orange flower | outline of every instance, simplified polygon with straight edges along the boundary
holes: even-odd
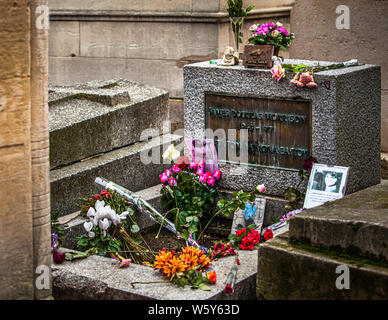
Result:
[[[210,283],[211,283],[215,284],[217,279],[217,276],[215,271],[211,272],[208,272],[207,275],[206,275],[209,282]]]
[[[201,269],[206,268],[210,263],[211,259],[205,255],[205,252],[192,246],[184,248],[183,248],[180,256],[182,260],[184,260],[186,265],[187,265],[188,270],[189,270],[199,265]]]
[[[164,248],[163,250],[159,252],[158,256],[156,256],[155,261],[152,268],[160,270],[163,274],[169,278],[173,277],[177,273],[184,272],[186,268],[185,264],[184,263],[180,258],[176,256],[175,251],[166,251]]]
[[[202,269],[206,268],[210,265],[211,259],[205,255],[205,252],[192,246],[181,249],[183,250],[178,254],[174,251],[166,251],[164,248],[156,257],[152,268],[159,270],[167,277],[171,279],[178,273],[185,273],[190,270],[198,266]]]
[[[174,257],[169,260],[169,261],[163,268],[163,273],[169,278],[171,278],[175,276],[175,274],[180,273],[185,271],[186,267],[183,261],[178,257]]]
[[[160,250],[158,256],[156,256],[153,268],[156,269],[162,270],[163,269],[165,265],[173,256],[173,252],[168,251],[167,253],[165,249],[164,248],[161,252]]]

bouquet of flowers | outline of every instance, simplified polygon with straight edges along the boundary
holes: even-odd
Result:
[[[289,32],[288,30],[284,28],[280,21],[275,24],[271,22],[271,23],[253,25],[249,28],[250,32],[248,39],[248,43],[253,44],[259,45],[266,44],[271,44],[284,50],[289,46],[291,41],[295,38],[294,34]]]
[[[84,228],[86,233],[76,238],[78,248],[84,251],[92,248],[96,249],[97,253],[104,255],[108,255],[121,261],[128,260],[117,254],[126,249],[133,261],[140,263],[144,260],[151,260],[154,256],[149,253],[150,249],[139,244],[144,241],[139,233],[140,229],[133,217],[134,212],[127,201],[112,190],[104,190],[99,194],[92,195],[88,198],[81,198],[82,202],[79,206],[81,207],[81,216],[85,216],[89,219],[84,224]]]
[[[162,196],[161,201],[162,207],[168,209],[166,215],[173,212],[176,229],[186,241],[192,233],[194,240],[198,230],[198,226],[202,217],[211,213],[214,207],[217,190],[217,183],[221,176],[219,169],[212,172],[204,170],[204,166],[203,162],[190,162],[187,157],[180,157],[174,165],[174,161],[179,155],[172,144],[163,156],[172,160],[172,167],[164,171],[160,176],[160,180],[162,184],[161,192]]]
[[[254,224],[236,231],[235,234],[230,236],[230,240],[234,242],[235,246],[238,246],[242,250],[253,250],[258,247],[260,243],[264,242],[273,238],[273,233],[271,229],[267,228],[262,235],[258,231],[254,230]]]
[[[211,248],[209,253],[211,254],[210,256],[212,260],[219,258],[225,257],[231,255],[236,255],[236,252],[231,242],[230,241],[226,243],[220,242],[215,243],[212,248]]]
[[[210,290],[206,283],[216,283],[216,273],[215,271],[204,274],[206,269],[211,265],[211,259],[207,256],[203,250],[191,246],[183,248],[181,252],[161,250],[156,257],[152,266],[155,270],[159,270],[167,280],[164,282],[171,282],[181,287],[190,284],[193,289]],[[143,282],[134,282],[132,285],[136,283],[145,283]]]

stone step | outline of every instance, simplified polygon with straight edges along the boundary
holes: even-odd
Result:
[[[256,299],[255,288],[255,283],[257,268],[257,250],[251,251],[239,251],[239,257],[241,264],[238,269],[234,292],[228,295],[223,292],[227,278],[236,257],[230,256],[214,261],[211,267],[217,274],[217,283],[209,286],[212,291],[193,290],[188,286],[180,288],[174,284],[164,283],[135,284],[132,288],[131,282],[159,282],[164,280],[163,276],[158,272],[147,266],[132,264],[127,268],[119,268],[118,262],[108,258],[97,256],[91,256],[87,258],[73,261],[66,261],[60,265],[52,265],[53,285],[53,296],[55,300],[81,300],[85,299],[100,300],[143,300],[147,299],[164,300],[249,300]]]
[[[73,249],[76,243],[74,238],[84,233],[83,224],[87,219],[79,216],[79,211],[59,217],[58,222],[64,226],[64,234],[62,242],[62,247]],[[136,192],[136,194],[140,196],[158,211],[163,212],[161,205],[161,196],[160,192],[162,185],[160,184]],[[267,201],[266,210],[264,221],[265,221],[264,225],[268,226],[272,224],[271,216],[277,216],[279,219],[283,213],[281,211],[284,206],[284,200],[271,197],[266,197]],[[142,214],[134,208],[135,210],[135,220],[138,224],[141,230],[156,224],[153,220]],[[222,198],[230,196],[234,191],[226,190],[220,190],[220,194],[217,201]],[[207,231],[216,232],[215,228],[209,226]],[[278,208],[279,212],[274,211],[273,208]],[[225,235],[230,235],[230,229]],[[279,232],[284,232],[284,229],[276,231]],[[227,218],[233,220],[233,216]],[[101,191],[100,187],[97,191]],[[288,224],[287,229],[288,231]]]
[[[163,133],[163,123],[169,119],[168,93],[163,90],[122,79],[103,81],[95,81],[73,86],[54,86],[49,88],[50,134],[50,167],[53,168],[69,164],[82,159],[141,141],[143,131],[151,128],[150,136],[157,136]]]
[[[257,299],[282,299],[293,300],[304,299],[308,300],[317,299],[325,300],[330,299],[386,299],[388,295],[388,268],[384,266],[368,263],[361,259],[346,258],[335,253],[331,253],[327,250],[322,253],[314,247],[291,245],[288,241],[288,235],[284,234],[262,244],[258,251]],[[349,289],[337,289],[336,282],[338,277],[343,275],[344,271],[335,272],[340,264],[349,267]]]
[[[382,180],[381,184],[371,187],[347,196],[334,202],[328,203],[322,206],[310,209],[297,215],[290,220],[290,240],[309,243],[314,246],[331,249],[332,248],[350,254],[362,256],[375,260],[383,260],[388,261],[388,180]]]
[[[134,192],[154,186],[159,183],[159,174],[169,167],[169,164],[162,164],[163,160],[161,156],[170,144],[178,145],[182,140],[182,136],[168,134],[145,142],[141,142],[103,154],[101,156],[78,162],[55,170],[51,170],[50,174],[51,190],[51,212],[57,213],[61,216],[77,211],[78,207],[76,205],[80,197],[85,197],[100,190],[100,187],[94,183],[95,177],[101,177],[113,181],[122,186]],[[142,158],[148,155],[151,157],[152,153],[159,158],[161,163],[143,163]]]

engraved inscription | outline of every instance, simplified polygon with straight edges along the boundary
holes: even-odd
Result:
[[[238,156],[243,147],[240,139],[243,129],[248,135],[246,150],[248,150],[248,164],[269,166],[294,169],[299,169],[303,164],[304,159],[311,155],[311,105],[309,101],[251,97],[240,97],[227,95],[206,93],[205,97],[206,127],[213,130],[222,129],[226,132],[226,137],[214,137],[217,148],[221,143],[229,148],[235,148]],[[231,138],[229,129],[236,129],[236,139]],[[226,153],[225,159],[219,159],[233,162]]]

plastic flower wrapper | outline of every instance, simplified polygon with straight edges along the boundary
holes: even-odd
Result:
[[[303,211],[305,209],[297,209],[295,210],[294,210],[290,212],[283,216],[280,220],[280,222],[284,222],[286,221],[293,216]]]
[[[274,62],[274,64],[272,68],[271,67],[271,72],[273,76],[273,78],[277,81],[279,81],[287,76],[285,74],[285,70],[281,65],[281,59],[277,57],[273,57],[272,59]]]
[[[224,288],[224,293],[233,293],[235,284],[237,277],[237,273],[239,261],[237,257],[236,259],[234,259],[233,265],[227,277],[226,284]]]

